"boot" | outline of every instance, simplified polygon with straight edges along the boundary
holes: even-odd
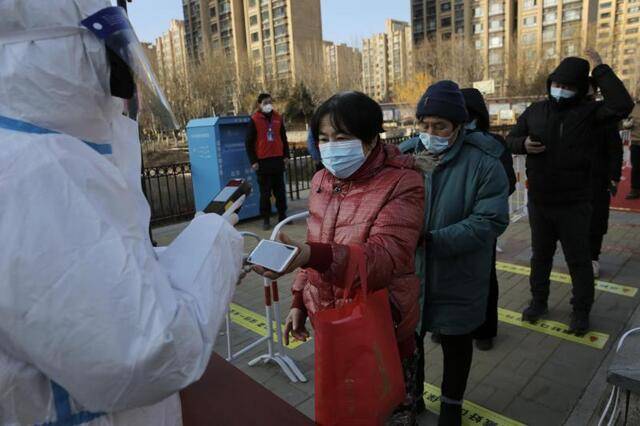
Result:
[[[270,219],[268,218],[267,218],[263,220],[262,230],[267,231],[271,229]]]
[[[631,200],[640,199],[640,190],[638,189],[631,189],[627,196],[625,197],[627,200]]]
[[[389,419],[385,423],[386,426],[417,426],[417,416],[418,402],[421,401],[424,407],[424,401],[416,396],[417,390],[418,354],[417,349],[411,357],[402,359],[402,365],[406,391],[405,401],[397,408]]]
[[[488,351],[492,349],[493,347],[493,338],[488,338],[486,339],[477,339],[475,342],[476,348],[481,351]]]
[[[546,301],[543,302],[533,299],[528,307],[523,311],[522,316],[522,321],[526,321],[532,323],[537,322],[540,318],[548,313],[548,306]]]
[[[438,426],[461,426],[462,422],[462,404],[452,404],[444,402],[441,402],[440,409],[440,413],[438,422]]]
[[[582,336],[586,334],[589,330],[590,326],[589,317],[589,312],[584,310],[574,310],[571,316],[571,320],[569,330],[569,332],[574,334],[577,336]]]

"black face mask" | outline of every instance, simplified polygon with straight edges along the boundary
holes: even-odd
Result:
[[[109,48],[107,46],[107,58],[110,65],[110,88],[112,96],[124,99],[130,99],[133,97],[135,89],[135,84],[133,76],[129,67],[122,59]]]

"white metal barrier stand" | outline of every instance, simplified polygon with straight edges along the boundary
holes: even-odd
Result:
[[[307,379],[295,363],[295,361],[287,355],[283,340],[279,302],[279,297],[277,281],[272,281],[264,277],[265,308],[267,335],[249,344],[234,354],[231,351],[230,322],[230,313],[228,313],[227,320],[227,327],[228,361],[232,361],[259,345],[265,342],[267,343],[267,353],[259,356],[249,362],[248,365],[253,366],[260,363],[265,364],[272,362],[278,365],[292,382],[306,382]],[[275,240],[282,227],[293,221],[298,220],[306,219],[310,213],[305,212],[288,217],[288,218],[276,225],[271,235],[271,240]],[[255,235],[244,234],[253,237]],[[276,326],[274,331],[274,321]]]

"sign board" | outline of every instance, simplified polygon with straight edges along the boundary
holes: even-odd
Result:
[[[513,110],[508,109],[504,109],[499,111],[499,115],[498,115],[500,120],[511,121],[515,121],[515,114]]]
[[[488,108],[489,106],[489,112],[491,116],[496,116],[503,110],[511,110],[511,105],[508,103],[489,103]]]
[[[491,79],[490,80],[478,81],[473,83],[473,87],[478,90],[484,95],[493,94],[495,93],[495,80]]]

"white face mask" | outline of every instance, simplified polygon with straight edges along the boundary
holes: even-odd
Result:
[[[346,179],[355,173],[364,163],[366,160],[361,140],[356,139],[348,141],[332,142],[321,143],[319,147],[322,162],[329,172],[340,179]]]
[[[272,113],[274,109],[272,104],[261,105],[261,111],[266,114]]]
[[[439,154],[443,152],[449,148],[449,138],[445,137],[437,136],[424,132],[419,135],[421,141],[423,145],[427,150],[433,154]]]
[[[576,92],[569,90],[564,89],[557,87],[551,87],[550,89],[550,93],[552,97],[558,101],[562,99],[568,99],[573,98],[576,94]]]

